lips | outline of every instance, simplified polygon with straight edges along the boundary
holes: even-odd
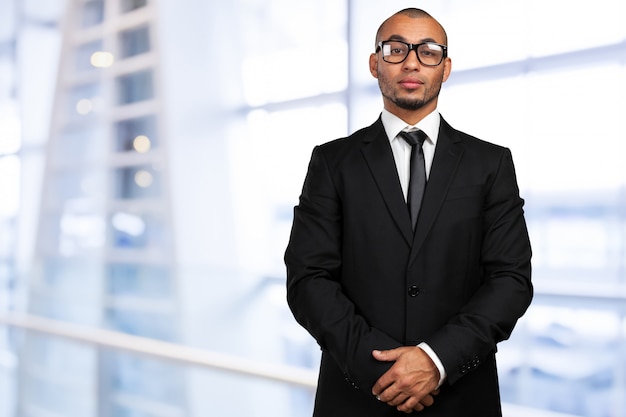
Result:
[[[400,79],[399,84],[405,88],[410,89],[415,89],[421,87],[424,83],[420,80],[416,78],[405,78],[401,80]]]

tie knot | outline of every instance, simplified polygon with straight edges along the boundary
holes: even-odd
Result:
[[[424,142],[426,140],[427,136],[423,131],[418,129],[419,130],[414,130],[409,132],[401,131],[399,135],[412,147],[419,143],[420,147]]]

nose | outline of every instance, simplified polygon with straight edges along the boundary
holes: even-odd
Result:
[[[408,54],[408,55],[403,62],[403,66],[407,69],[416,70],[420,71],[418,70],[421,68],[421,64],[418,58],[417,51],[417,49],[411,49]]]

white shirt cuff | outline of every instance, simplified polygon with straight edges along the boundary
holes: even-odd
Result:
[[[420,348],[429,356],[439,370],[440,378],[437,387],[438,389],[443,383],[447,375],[442,363],[439,358],[429,345],[423,342],[418,345],[419,349]]]

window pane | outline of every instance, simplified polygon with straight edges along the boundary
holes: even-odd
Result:
[[[86,116],[90,116],[101,110],[102,106],[101,87],[100,83],[90,83],[75,86],[69,91],[69,95],[67,101],[67,115],[75,120],[78,120]]]
[[[127,333],[140,336],[154,338],[167,341],[174,340],[177,327],[176,318],[173,314],[167,314],[143,311],[132,309],[119,309],[107,308],[105,314],[105,319],[107,327]]]
[[[159,172],[150,165],[136,166],[119,168],[114,171],[114,198],[127,199],[131,199],[152,198],[160,195],[160,177]]]
[[[105,179],[103,173],[96,171],[86,171],[78,169],[74,170],[67,169],[65,170],[57,171],[54,176],[49,179],[49,184],[50,202],[57,206],[63,206],[70,207],[71,202],[67,204],[67,200],[82,200],[86,197],[97,199],[102,196],[102,190],[105,184]]]
[[[5,154],[12,154],[17,152],[20,150],[22,139],[22,129],[18,103],[7,99],[3,104],[2,100],[2,96],[0,95],[0,133],[1,137],[0,144],[0,157]],[[12,84],[6,86],[9,94],[17,87]],[[0,79],[4,75],[2,72],[2,68],[0,66]],[[4,81],[0,81],[0,89],[3,87],[2,82]],[[1,89],[0,94],[2,93]]]
[[[88,256],[68,257],[56,257],[54,253],[51,258],[44,259],[41,268],[43,276],[39,291],[31,291],[29,302],[29,312],[51,318],[98,326],[101,319],[100,312],[92,307],[100,304],[102,296],[101,291],[102,267],[100,262]],[[59,237],[58,232],[54,237]]]
[[[147,4],[147,0],[121,0],[121,11],[124,13],[138,9],[146,6]]]
[[[95,162],[104,161],[107,157],[106,150],[105,129],[96,123],[82,123],[69,125],[59,134],[56,151],[56,156],[65,163],[71,164],[79,162]]]
[[[41,217],[45,220],[40,229],[40,234],[38,238],[38,245],[46,254],[60,255],[68,257],[81,256],[85,255],[94,250],[100,249],[104,247],[105,239],[105,226],[104,219],[98,214],[83,212],[74,212],[69,210],[63,213],[53,212]],[[53,269],[46,271],[53,275]]]
[[[522,398],[532,407],[580,416],[613,416],[614,398],[623,396],[613,388],[623,371],[615,366],[619,355],[619,342],[623,343],[620,326],[623,320],[619,312],[607,307],[600,309],[543,305],[535,305],[522,320],[509,342],[502,343],[498,356],[503,401],[516,403]],[[528,335],[529,340],[523,340],[523,334]]]
[[[173,285],[168,268],[156,265],[128,264],[110,264],[108,267],[108,281],[107,290],[108,294],[116,296],[138,296],[152,298],[168,298],[171,294]]]
[[[89,71],[97,68],[92,65],[92,58],[93,54],[97,52],[102,51],[102,40],[97,40],[84,44],[80,45],[76,48],[75,57],[75,67],[78,72]]]
[[[284,266],[282,256],[291,225],[293,207],[301,190],[312,149],[316,145],[345,135],[347,122],[347,109],[343,103],[331,103],[317,107],[313,106],[273,112],[258,110],[250,112],[246,120],[248,132],[238,132],[229,143],[232,155],[237,155],[231,160],[234,207],[237,221],[242,234],[238,239],[241,243],[240,251],[242,264],[255,266],[260,275],[271,273],[282,277]],[[250,210],[250,201],[255,201],[255,210]],[[288,155],[288,157],[275,157],[278,155]],[[277,131],[276,126],[282,126]]]
[[[118,93],[118,104],[129,104],[153,98],[153,88],[152,71],[148,70],[121,76],[117,79]]]
[[[121,32],[119,36],[120,48],[120,54],[121,58],[126,58],[145,53],[150,51],[150,31],[148,26],[132,29]]]
[[[67,416],[86,416],[93,415],[93,410],[97,408],[98,401],[95,394],[98,389],[93,376],[97,369],[97,351],[94,347],[80,343],[28,332],[20,343],[20,361],[24,361],[29,364],[30,370],[29,378],[20,378],[20,394],[30,399],[28,407],[46,410],[47,414]],[[48,375],[56,375],[52,383]],[[73,401],[67,401],[68,396]]]
[[[11,217],[17,215],[19,209],[20,203],[20,158],[14,155],[7,156],[0,156],[0,190],[1,194],[0,199],[0,222],[3,217]]]
[[[120,211],[114,213],[110,216],[111,236],[111,246],[118,249],[146,249],[158,247],[162,247],[167,244],[165,237],[167,236],[165,228],[162,219],[157,216],[150,214],[137,214]]]
[[[259,2],[252,7],[242,7],[234,23],[241,29],[242,48],[233,48],[232,42],[217,42],[214,46],[216,56],[220,57],[220,62],[234,62],[242,56],[243,93],[248,105],[254,106],[334,92],[343,91],[348,86],[348,45],[346,39],[347,18],[345,2],[333,0],[295,2],[288,0],[277,0],[269,3]],[[294,19],[293,16],[306,16],[306,19]]]
[[[132,151],[144,153],[158,146],[156,135],[156,117],[152,115],[137,118],[124,120],[117,122],[115,126],[115,150],[119,152],[122,151]]]
[[[80,17],[82,27],[89,27],[97,25],[103,22],[104,16],[104,0],[86,0],[85,1],[82,7],[82,13]]]

